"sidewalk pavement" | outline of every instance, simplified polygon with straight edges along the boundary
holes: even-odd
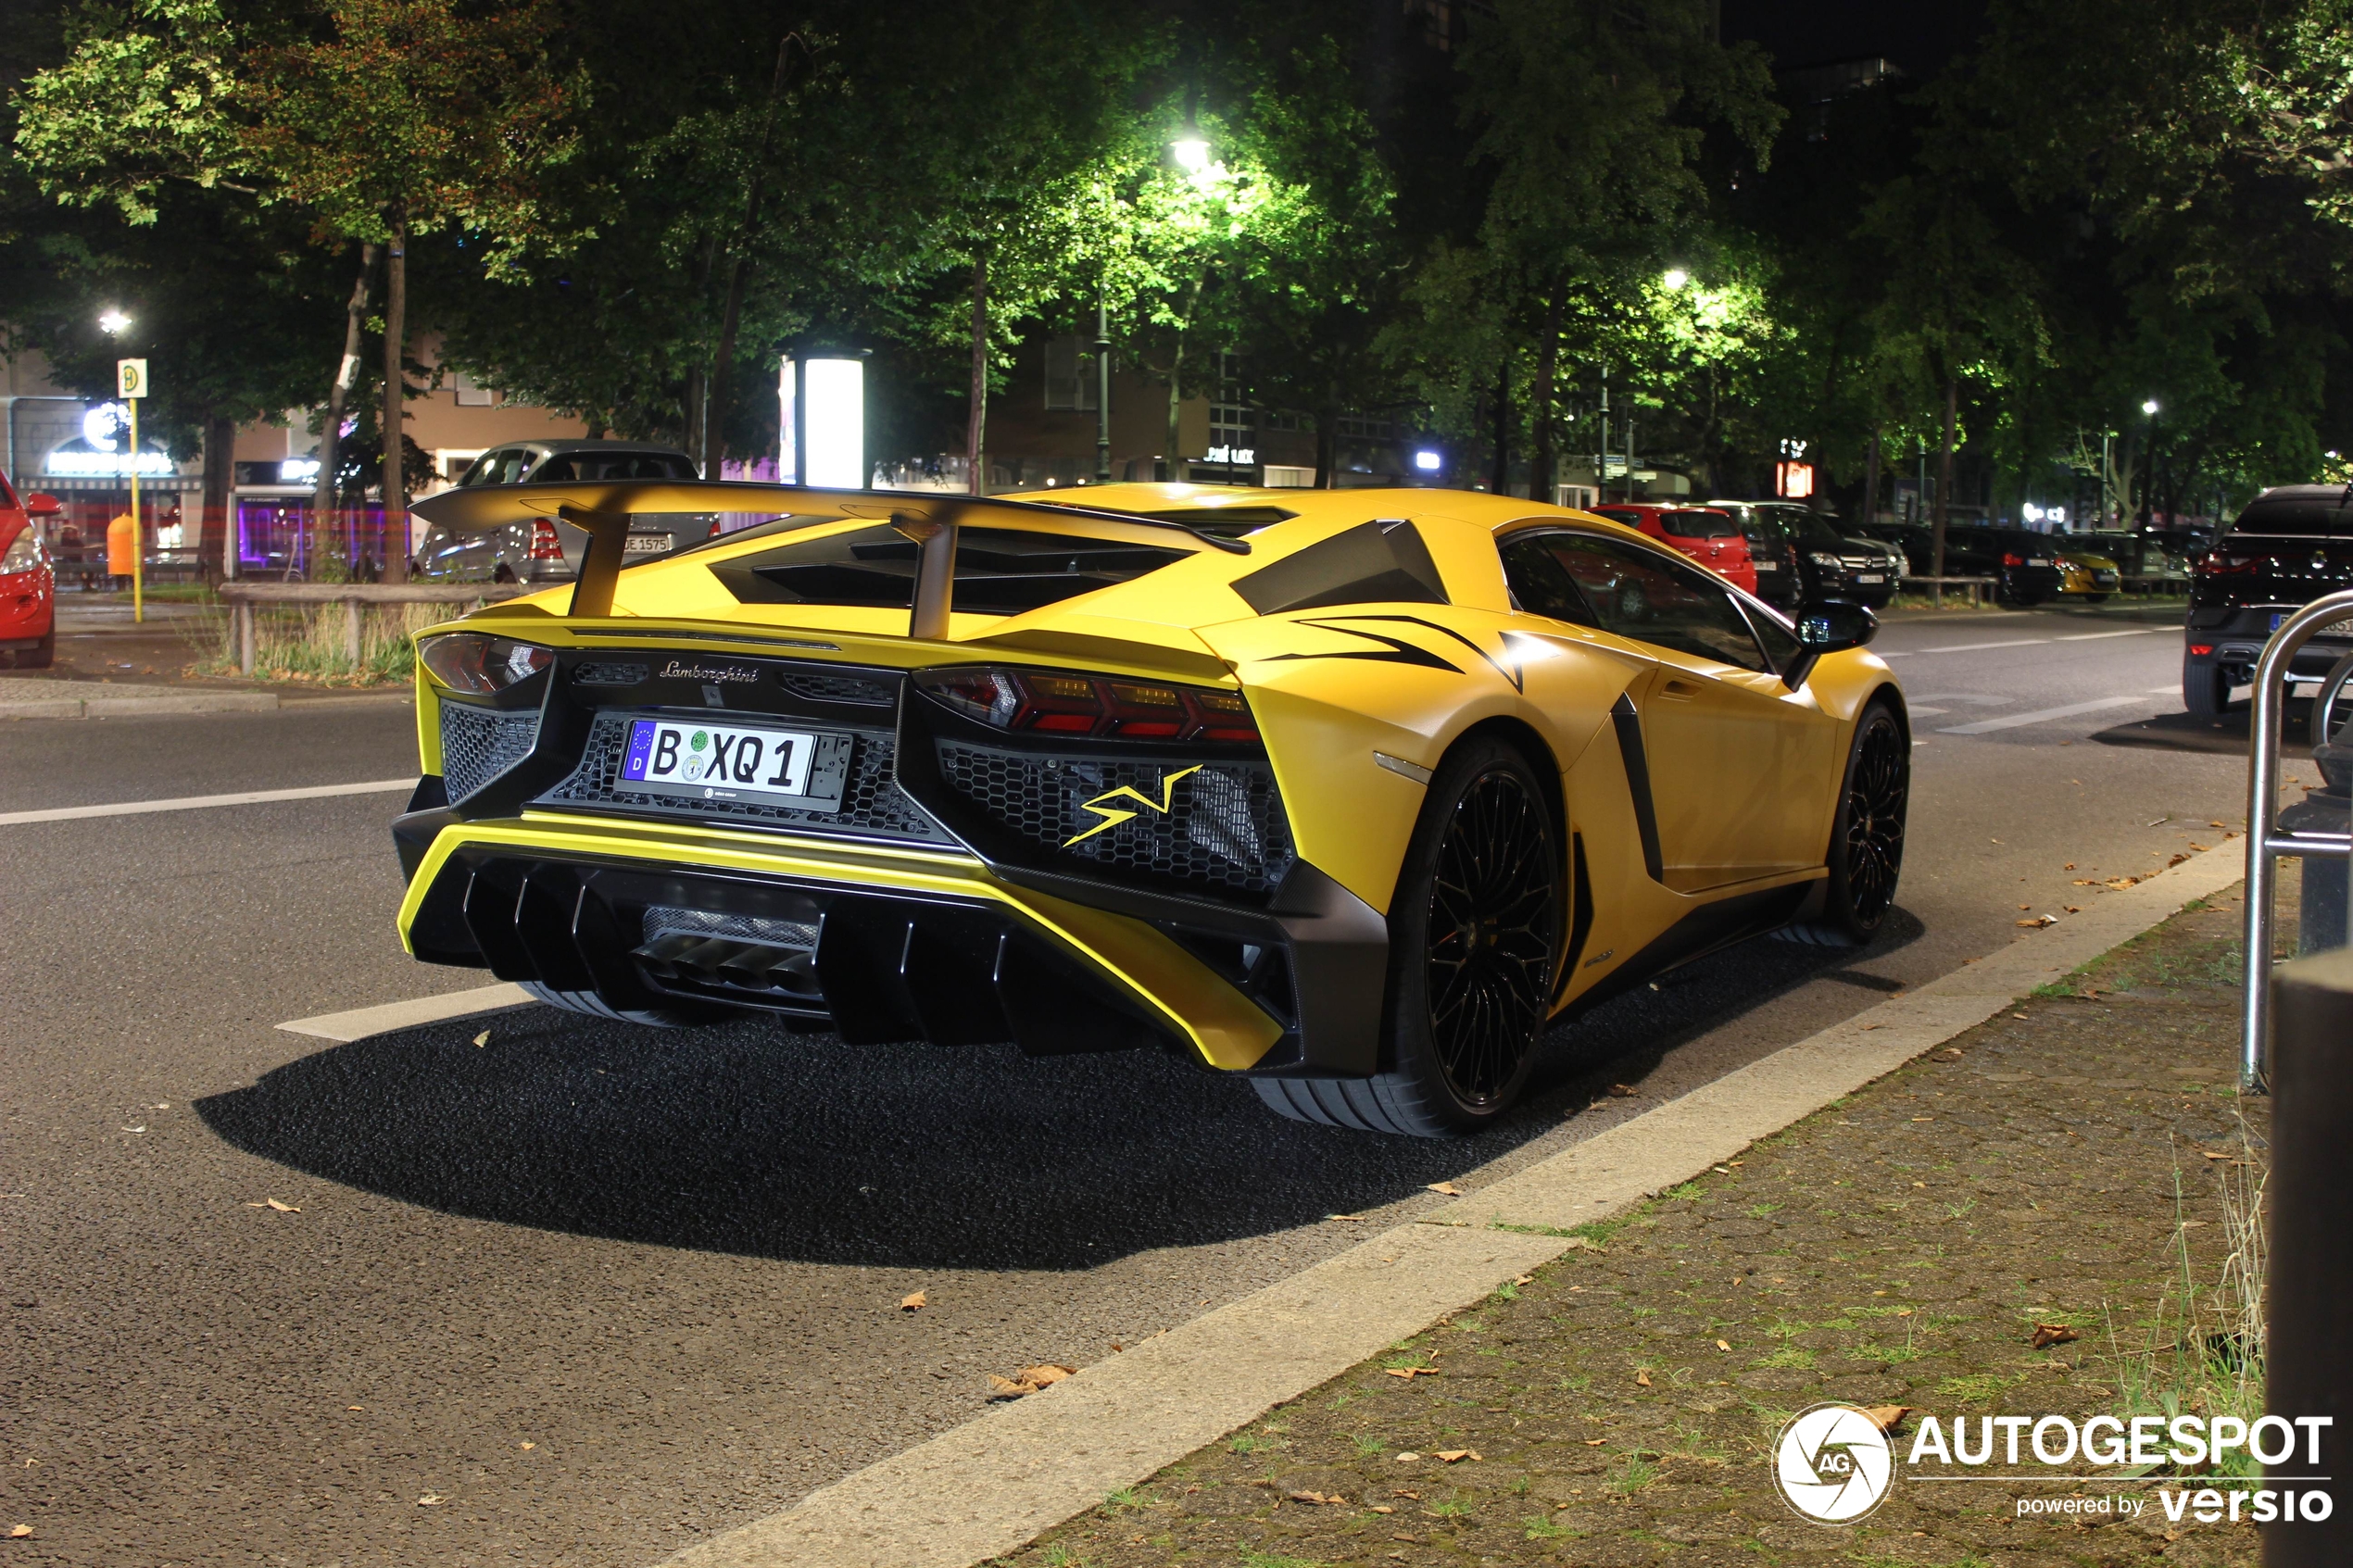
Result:
[[[2126,1386],[2149,1370],[2144,1351],[2178,1317],[2183,1273],[2210,1288],[2219,1272],[2220,1189],[2236,1161],[2260,1161],[2270,1107],[2233,1089],[2241,905],[2236,889],[2206,900],[1906,1066],[1620,1218],[1583,1228],[1583,1247],[1281,1407],[1000,1561],[1024,1568],[1126,1568],[1183,1562],[1286,1568],[1329,1564],[1806,1565],[1887,1568],[2027,1568],[2135,1563],[2253,1565],[2260,1557],[2255,1526],[2168,1519],[2149,1480],[2094,1477],[2040,1486],[1897,1479],[1885,1503],[1857,1525],[1824,1526],[1804,1520],[1780,1497],[1766,1454],[1789,1414],[1823,1401],[1917,1408],[1897,1428],[1899,1460],[1922,1416],[2088,1415],[2126,1411]],[[2020,1493],[2146,1496],[2139,1516],[2017,1517]]]

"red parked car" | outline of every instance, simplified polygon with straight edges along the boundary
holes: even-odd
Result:
[[[1670,506],[1646,503],[1613,503],[1592,508],[1592,514],[1636,528],[1713,571],[1747,593],[1756,593],[1756,574],[1746,537],[1730,513],[1708,508]]]
[[[44,668],[54,662],[56,582],[50,556],[31,520],[55,516],[62,509],[56,497],[34,492],[20,504],[4,474],[0,474],[0,650],[7,650],[15,668]]]

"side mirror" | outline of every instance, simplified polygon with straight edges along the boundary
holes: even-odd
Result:
[[[1876,616],[1866,606],[1831,599],[1806,608],[1796,621],[1795,630],[1804,650],[1816,657],[1865,646],[1874,639],[1879,626]]]
[[[31,492],[22,496],[24,508],[29,517],[38,519],[53,517],[61,514],[64,509],[62,503],[54,495],[39,492]]]
[[[1880,626],[1876,616],[1865,606],[1839,600],[1827,600],[1803,608],[1793,625],[1802,650],[1783,677],[1785,685],[1793,691],[1806,683],[1815,663],[1823,656],[1865,646],[1874,638]]]

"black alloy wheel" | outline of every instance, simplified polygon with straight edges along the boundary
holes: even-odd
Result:
[[[1522,751],[1492,735],[1475,735],[1451,749],[1432,777],[1403,859],[1390,913],[1381,1069],[1369,1076],[1347,1078],[1264,1077],[1252,1081],[1266,1107],[1288,1118],[1329,1126],[1427,1137],[1474,1134],[1505,1116],[1532,1070],[1551,1005],[1569,892],[1559,832],[1533,766]]]
[[[1903,729],[1887,708],[1875,706],[1866,716],[1856,742],[1841,811],[1843,883],[1853,921],[1869,931],[1875,931],[1892,907],[1902,864],[1908,796],[1910,746]]]
[[[1425,985],[1432,1055],[1454,1098],[1466,1110],[1489,1110],[1516,1086],[1543,1023],[1549,1004],[1557,932],[1555,886],[1549,815],[1518,771],[1500,766],[1476,776],[1456,803],[1439,846],[1425,924]]]

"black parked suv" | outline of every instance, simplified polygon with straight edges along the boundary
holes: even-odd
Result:
[[[1746,537],[1757,572],[1758,596],[1777,608],[1793,613],[1800,607],[1835,599],[1878,608],[1892,599],[1905,569],[1902,552],[1878,540],[1844,538],[1831,520],[1804,506],[1786,502],[1710,500],[1705,507],[1730,514]]]
[[[2255,666],[2271,633],[2295,610],[2323,595],[2353,587],[2353,486],[2293,485],[2269,488],[2249,503],[2210,551],[2193,564],[2183,676],[2184,705],[2193,715],[2211,716],[2225,710],[2233,687],[2251,684]],[[2340,625],[2305,644],[2288,671],[2295,678],[2317,680],[2353,648],[2353,640]]]

